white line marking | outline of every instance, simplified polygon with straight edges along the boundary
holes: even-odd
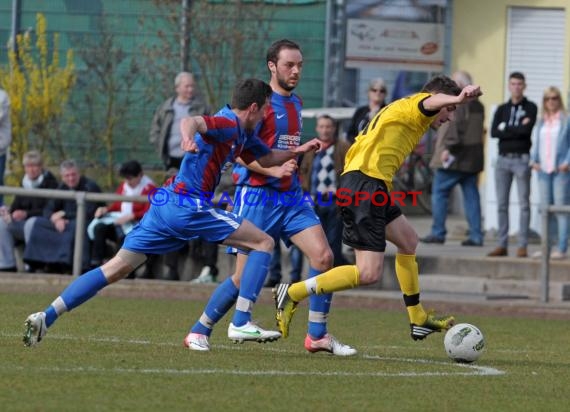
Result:
[[[440,376],[461,375],[503,375],[507,372],[490,367],[482,366],[471,364],[454,363],[422,359],[408,358],[388,357],[373,355],[367,355],[365,354],[361,356],[366,359],[388,360],[392,361],[434,365],[455,366],[462,368],[472,369],[474,372],[463,372],[441,373],[436,372],[432,373],[421,373],[421,375],[429,376],[432,375]]]
[[[476,365],[412,358],[389,357],[385,356],[362,354],[361,357],[365,359],[411,363],[429,365],[440,365],[446,367],[457,367],[463,369],[462,371],[434,372],[396,372],[392,373],[384,372],[347,372],[337,371],[333,372],[317,371],[294,371],[272,370],[263,371],[223,369],[178,369],[158,368],[140,369],[118,368],[78,367],[61,368],[57,367],[42,367],[0,366],[0,370],[27,370],[76,373],[80,372],[95,373],[132,373],[178,375],[212,374],[259,376],[329,376],[334,377],[338,376],[347,377],[413,377],[436,376],[498,376],[506,374],[506,372],[490,367]],[[104,337],[100,338],[92,337],[82,338],[66,335],[50,335],[49,339],[81,341],[85,340],[93,342],[164,346],[182,346],[182,344],[176,344],[172,342],[154,342],[146,340],[129,339],[125,340],[117,337]],[[285,350],[273,346],[237,345],[225,345],[213,345],[213,348],[232,350],[248,347],[257,350],[284,353],[300,354],[300,351]],[[20,337],[20,335],[0,333],[0,337]],[[390,346],[390,348],[398,348],[398,346]]]
[[[318,376],[341,377],[413,377],[436,376],[484,376],[502,375],[506,373],[491,367],[457,364],[456,366],[473,369],[469,372],[397,372],[393,373],[383,372],[347,372],[337,371],[333,372],[317,371],[298,371],[268,370],[264,371],[254,370],[212,369],[188,369],[150,368],[142,369],[120,368],[80,367],[44,367],[0,366],[0,370],[7,371],[12,370],[25,371],[29,372],[34,371],[78,373],[120,373],[178,375],[191,375],[210,374],[229,375],[252,376]],[[450,367],[449,363],[422,360],[424,361],[419,363],[441,364]]]

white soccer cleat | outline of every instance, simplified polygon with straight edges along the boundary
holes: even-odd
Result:
[[[327,333],[323,338],[316,340],[312,339],[311,335],[307,335],[305,339],[304,345],[307,351],[314,353],[321,351],[325,351],[337,356],[351,356],[357,354],[357,350],[349,345],[344,344],[339,341],[333,336]]]
[[[189,333],[184,340],[184,346],[190,349],[196,351],[210,351],[209,337],[206,335],[195,333]]]
[[[258,325],[252,322],[247,322],[245,325],[237,327],[231,322],[228,328],[228,338],[237,343],[242,343],[245,341],[253,341],[262,343],[267,342],[271,342],[277,340],[281,337],[281,333],[277,331],[265,330]]]
[[[23,337],[23,341],[25,346],[33,346],[40,342],[47,332],[47,328],[45,320],[46,316],[45,312],[40,312],[29,315],[24,324],[25,325],[25,329]]]

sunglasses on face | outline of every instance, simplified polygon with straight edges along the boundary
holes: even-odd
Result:
[[[546,96],[548,97],[544,97],[544,101],[555,101],[559,100],[559,96]]]
[[[386,89],[384,88],[370,88],[369,91],[374,92],[386,93]]]

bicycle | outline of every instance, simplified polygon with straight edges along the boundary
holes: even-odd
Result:
[[[431,203],[431,199],[433,172],[429,166],[429,162],[431,155],[420,153],[417,149],[410,154],[396,174],[393,179],[393,191],[410,192],[421,192],[416,198],[417,204],[424,211],[431,215],[432,210]]]

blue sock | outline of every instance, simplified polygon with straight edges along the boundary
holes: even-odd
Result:
[[[239,293],[239,289],[234,284],[230,276],[216,288],[208,302],[203,313],[200,318],[191,329],[191,333],[197,333],[209,336],[211,335],[213,327],[229,310],[235,303]]]
[[[60,315],[75,308],[97,294],[98,291],[108,285],[108,283],[100,267],[90,271],[75,279],[45,311],[46,315],[46,327],[51,326]]]
[[[236,326],[242,326],[251,320],[251,310],[258,297],[263,285],[268,269],[271,258],[271,253],[260,251],[252,251],[249,254],[242,276],[240,284],[239,294],[236,305],[236,310],[232,322]]]
[[[312,336],[313,338],[318,339],[322,338],[327,332],[327,319],[332,300],[332,293],[327,294],[313,295],[309,295],[309,311],[308,334]],[[311,267],[309,269],[308,278],[316,277],[321,272]]]

